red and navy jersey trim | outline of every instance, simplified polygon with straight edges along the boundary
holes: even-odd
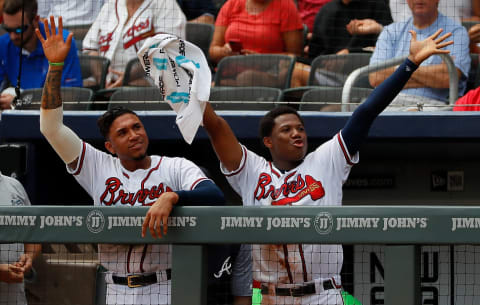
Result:
[[[351,159],[348,151],[339,132],[337,135],[337,138],[343,153],[346,160],[347,164],[352,165],[354,165],[354,163]]]
[[[80,156],[77,162],[78,162],[77,166],[77,170],[72,174],[74,175],[78,175],[81,171],[83,166],[85,155],[86,146],[85,142],[82,142],[82,151]]]
[[[268,162],[272,173],[278,177],[279,178],[280,178],[280,174],[273,168],[272,163],[273,162],[268,161],[270,162]]]
[[[238,169],[230,173],[224,175],[227,177],[230,177],[236,175],[242,171],[245,166],[245,165],[247,161],[247,152],[245,147],[243,145],[242,147],[243,153],[244,159],[243,157],[243,161],[240,165]]]
[[[147,175],[143,181],[141,183],[141,188],[144,189],[144,185],[145,183],[148,179],[152,173],[154,171],[158,170],[161,163],[163,159],[163,157],[161,157],[158,163],[154,168],[150,169]]]
[[[191,190],[193,190],[199,183],[203,181],[209,180],[211,180],[205,177],[203,177],[198,179],[192,184],[192,185],[190,189]]]

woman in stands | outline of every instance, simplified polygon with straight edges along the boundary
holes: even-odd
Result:
[[[300,55],[302,50],[303,42],[303,25],[300,16],[296,7],[292,0],[228,0],[222,7],[217,17],[213,39],[209,51],[210,59],[217,63],[224,57],[235,55],[264,54],[279,54]],[[247,70],[243,73],[239,73],[237,79],[249,79],[244,75],[252,72]],[[262,85],[257,82],[256,85]]]

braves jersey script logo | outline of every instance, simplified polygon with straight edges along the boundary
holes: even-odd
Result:
[[[295,175],[296,171],[284,178],[284,182],[279,188],[275,189],[274,185],[270,183],[273,181],[269,173],[261,173],[254,193],[255,199],[260,200],[269,197],[273,200],[271,204],[274,205],[290,205],[295,202],[299,201],[306,196],[310,195],[311,199],[315,201],[324,197],[325,191],[321,182],[316,180],[311,175],[306,175],[303,179],[302,174],[298,174],[295,180],[288,181],[291,177]],[[282,194],[285,198],[277,200]],[[287,197],[292,194],[294,196]]]
[[[149,17],[145,21],[137,23],[138,24],[133,24],[131,28],[128,29],[126,33],[123,37],[124,47],[124,49],[128,49],[131,46],[138,42],[151,36],[153,36],[154,33],[152,23]]]
[[[100,198],[101,203],[107,206],[114,205],[119,202],[122,204],[129,204],[133,207],[137,202],[144,206],[148,206],[152,205],[155,201],[162,193],[166,192],[170,192],[173,190],[169,187],[161,183],[157,186],[153,186],[149,189],[143,187],[135,193],[130,193],[120,188],[122,185],[121,181],[118,178],[112,177],[107,179],[105,183],[106,187],[103,193]],[[148,200],[150,202],[145,202]]]
[[[109,50],[110,46],[110,42],[112,41],[113,37],[113,32],[109,33],[105,34],[107,35],[100,35],[99,38],[99,48],[100,52],[106,52]]]

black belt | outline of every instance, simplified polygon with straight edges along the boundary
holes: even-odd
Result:
[[[289,288],[283,288],[275,287],[275,295],[280,296],[284,296],[301,297],[306,295],[315,294],[316,292],[315,283],[308,283],[301,286],[297,286]],[[328,290],[338,288],[333,285],[332,280],[325,280],[322,284],[324,290]],[[269,295],[269,289],[267,285],[261,285],[261,293],[265,295]]]
[[[113,283],[122,285],[126,285],[131,288],[146,286],[157,283],[158,282],[156,273],[152,273],[148,274],[144,274],[130,275],[126,277],[121,277],[113,275],[112,274],[112,279]],[[167,269],[163,271],[167,274],[166,275],[167,280],[171,280],[171,269]]]

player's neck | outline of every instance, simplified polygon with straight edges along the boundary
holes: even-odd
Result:
[[[146,156],[140,160],[120,160],[121,163],[124,168],[129,171],[132,172],[138,169],[146,169],[150,168],[151,164],[151,157],[147,155],[148,156]]]
[[[273,165],[279,170],[283,172],[290,171],[290,170],[295,168],[303,162],[303,160],[297,161],[276,160],[275,161],[275,158],[273,161]]]

